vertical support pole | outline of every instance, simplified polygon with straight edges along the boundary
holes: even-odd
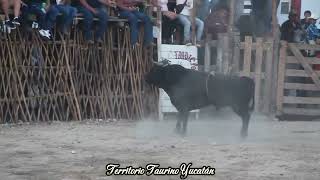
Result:
[[[211,70],[211,48],[210,43],[212,39],[212,35],[210,34],[209,33],[206,37],[205,48],[205,52],[204,67],[204,71],[206,72],[210,72]]]
[[[223,39],[223,35],[219,33],[218,35],[217,50],[216,66],[216,68],[217,72],[222,73],[223,71],[223,66],[222,68],[223,64],[223,41],[224,43]]]
[[[159,8],[157,8],[157,23],[159,30],[158,36],[157,39],[157,52],[158,62],[161,61],[161,52],[162,36],[162,16],[161,9]],[[159,120],[163,120],[163,116],[162,109],[161,94],[163,93],[162,90],[159,90],[159,94],[158,98],[159,96],[158,103],[158,116]]]
[[[193,0],[193,6],[191,15],[192,31],[192,39],[191,37],[192,44],[196,44],[196,22],[197,10],[199,1],[197,0]]]
[[[240,42],[241,44],[240,39],[240,33],[235,33],[234,35],[233,42],[233,46],[234,44],[233,49],[233,73],[238,73],[240,69]]]
[[[272,0],[272,34],[274,39],[273,44],[273,73],[272,80],[273,82],[277,82],[278,80],[278,73],[279,57],[279,53],[280,37],[280,33],[278,25],[277,12],[278,5],[277,0]],[[271,111],[275,111],[277,108],[277,85],[276,83],[272,83],[272,94]]]
[[[236,6],[235,0],[231,0],[229,1],[230,3],[229,9],[230,9],[229,24],[228,32],[230,35],[232,31],[233,33],[234,26],[235,10],[235,4]]]
[[[224,74],[228,74],[230,72],[229,69],[230,62],[230,58],[229,53],[230,55],[230,50],[229,46],[230,48],[229,38],[228,34],[223,34],[223,50],[222,67],[222,71]]]
[[[284,84],[285,76],[286,66],[287,50],[288,46],[287,42],[283,41],[281,41],[280,57],[279,61],[278,76],[278,80],[277,85],[278,83],[277,94],[277,115],[281,115],[281,114],[283,111],[283,106]]]
[[[278,25],[277,14],[277,3],[276,1],[278,0],[272,0],[272,31],[273,37],[275,37],[277,32],[278,27],[277,23]]]
[[[270,113],[270,109],[272,97],[272,79],[273,55],[273,43],[272,39],[269,38],[267,42],[268,42],[267,45],[268,45],[266,51],[267,49],[266,58],[266,62],[265,81],[264,98],[264,102],[263,111],[265,113]]]
[[[244,76],[246,76],[250,77],[251,69],[251,65],[252,49],[252,38],[251,36],[247,36],[245,37],[245,41],[244,58],[244,64],[243,66],[244,68],[243,73],[244,71]]]
[[[260,103],[261,97],[260,99],[261,91],[261,76],[262,68],[263,50],[263,42],[262,38],[257,38],[256,44],[257,44],[256,50],[255,67],[255,111],[259,111],[260,109]]]
[[[273,37],[274,38],[273,45],[273,70],[272,74],[273,74],[272,78],[272,82],[277,82],[278,78],[278,72],[279,56],[280,38],[280,33],[279,29],[276,29],[276,31]],[[275,112],[276,110],[277,92],[277,83],[272,83],[272,97],[271,108],[272,112]]]

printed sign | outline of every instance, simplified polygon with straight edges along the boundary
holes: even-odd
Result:
[[[197,47],[193,46],[177,45],[162,44],[160,47],[160,62],[162,58],[163,59],[167,59],[170,60],[171,64],[178,64],[188,69],[191,69],[198,70],[197,48]],[[177,112],[176,108],[172,105],[169,97],[166,93],[166,92],[161,89],[160,90],[160,113],[173,112]],[[199,112],[197,111],[191,111],[194,112]]]

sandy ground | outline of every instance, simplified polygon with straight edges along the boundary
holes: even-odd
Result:
[[[216,174],[212,176],[189,176],[188,179],[201,180],[212,179],[227,180],[231,179],[244,180],[266,180],[273,179],[278,180],[282,179],[293,180],[320,180],[320,122],[281,122],[262,116],[253,116],[249,129],[249,137],[244,141],[239,138],[241,122],[238,118],[232,115],[228,115],[210,120],[191,120],[187,137],[181,137],[174,134],[173,129],[175,121],[169,120],[158,122],[148,120],[136,122],[121,121],[115,122],[98,121],[70,122],[54,122],[50,124],[44,123],[17,125],[0,125],[0,180],[96,180],[152,179],[177,180],[180,176],[105,176],[105,166],[109,163],[119,163],[122,167],[131,165],[135,167],[144,166],[149,163],[158,163],[163,167],[179,167],[181,163],[187,163],[192,162],[194,167],[210,166],[216,168]]]

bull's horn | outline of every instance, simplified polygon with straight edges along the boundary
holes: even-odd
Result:
[[[155,61],[152,62],[155,64],[160,66],[164,65],[162,63]]]

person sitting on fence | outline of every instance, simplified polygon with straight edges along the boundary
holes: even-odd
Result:
[[[39,32],[41,36],[50,39],[51,35],[48,25],[54,23],[52,19],[48,18],[52,15],[50,14],[55,14],[55,9],[53,8],[51,8],[50,1],[48,0],[27,0],[23,9],[23,21],[28,21],[30,15],[35,15],[40,28]]]
[[[283,40],[289,42],[294,42],[296,38],[295,37],[295,32],[302,29],[297,17],[298,17],[296,13],[292,12],[290,12],[289,15],[289,20],[286,21],[282,24],[280,28],[281,34],[281,40]]]
[[[47,22],[47,28],[51,30],[54,26],[55,21],[56,23],[57,17],[62,13],[61,24],[59,22],[59,25],[61,25],[61,32],[64,34],[68,34],[68,30],[72,23],[75,16],[76,16],[77,10],[77,9],[71,6],[70,5],[70,1],[66,0],[51,0],[51,4],[50,9],[51,7],[50,13],[47,14],[47,19],[46,24]]]
[[[120,17],[123,18],[127,18],[129,22],[130,26],[130,33],[131,45],[134,46],[139,46],[138,39],[139,30],[138,27],[138,20],[141,20],[144,24],[144,46],[148,46],[152,44],[153,38],[153,25],[151,19],[145,14],[141,12],[139,12],[137,6],[139,2],[136,0],[117,0],[117,5],[119,12]]]
[[[175,12],[169,11],[168,6],[168,0],[156,0],[158,1],[158,5],[161,9],[162,15],[162,40],[164,44],[169,43],[170,41],[170,39],[173,34],[174,30],[175,30],[178,23],[177,15]]]
[[[103,37],[107,29],[108,21],[108,15],[107,11],[106,6],[113,6],[113,4],[108,0],[76,0],[71,4],[76,7],[77,7],[78,11],[82,14],[84,18],[83,21],[83,27],[85,40],[89,43],[92,44],[94,43],[93,38],[92,31],[91,33],[93,22],[94,17],[97,17],[99,20],[99,24],[97,29],[95,33],[95,40],[100,43],[103,42]]]
[[[313,45],[317,44],[316,43],[317,38],[320,38],[320,35],[319,30],[316,25],[316,24],[318,17],[315,16],[317,15],[313,15],[308,18],[309,20],[310,25],[308,27],[306,31],[307,31],[307,43]],[[309,56],[314,56],[315,54],[315,52],[314,51],[310,51],[309,54]]]
[[[12,0],[14,1],[8,0],[1,0],[2,9],[4,13],[5,17],[5,25],[11,28],[11,29],[15,29],[17,25],[20,25],[19,18],[21,4],[21,0]],[[12,21],[10,21],[9,14],[9,8],[11,4],[12,3],[13,3],[14,17]]]
[[[178,15],[178,19],[183,26],[184,28],[184,44],[187,45],[192,45],[191,40],[191,36],[190,32],[191,28],[191,17],[194,6],[194,1],[192,0],[177,0],[177,5],[176,10]],[[203,34],[204,26],[204,22],[198,18],[196,16],[195,19],[195,24],[197,29],[196,32],[196,36],[197,46],[200,46],[200,42]]]
[[[313,14],[310,13],[312,12],[308,10],[304,12],[304,19],[301,19],[300,23],[302,27],[302,28],[306,30],[309,26],[310,25],[309,21],[309,17]]]
[[[228,29],[228,21],[229,17],[228,12],[228,8],[226,7],[217,7],[212,13],[211,12],[205,22],[205,32],[212,34],[212,38],[215,39],[219,38],[217,36],[218,33],[226,33]]]

